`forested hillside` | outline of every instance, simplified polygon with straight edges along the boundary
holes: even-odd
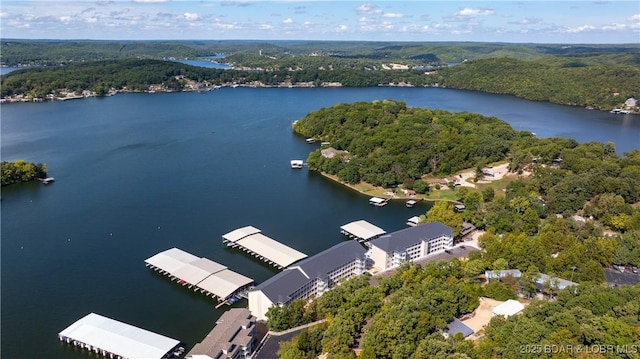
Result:
[[[507,58],[496,58],[470,61],[451,68],[441,69],[438,75],[439,82],[443,86],[462,89],[467,89],[493,93],[508,94],[532,100],[582,106],[594,106],[605,109],[617,107],[629,97],[640,97],[640,55],[625,56],[627,64],[606,64],[611,60],[609,56],[591,57],[583,59],[579,57],[547,57],[533,61],[525,61]]]
[[[448,175],[463,169],[505,159],[513,141],[520,136],[532,136],[525,133],[519,134],[502,120],[473,113],[455,113],[424,108],[407,108],[405,103],[386,100],[369,103],[340,104],[311,113],[293,125],[294,131],[304,136],[330,142],[336,149],[348,151],[346,155],[329,158],[322,157],[319,149],[309,155],[308,162],[310,169],[337,175],[346,182],[356,183],[362,180],[380,186],[393,186],[407,180],[420,179],[424,174]]]
[[[500,316],[493,318],[484,330],[484,336],[476,342],[458,336],[444,337],[441,332],[452,317],[471,312],[478,307],[478,296],[494,296],[500,292],[515,296],[514,291],[508,284],[501,282],[482,287],[468,267],[473,263],[454,260],[449,263],[430,264],[423,268],[407,264],[388,277],[376,277],[373,287],[367,277],[359,277],[344,283],[305,306],[302,301],[296,301],[285,307],[274,307],[268,314],[268,326],[274,330],[280,330],[318,319],[327,319],[326,323],[306,329],[290,342],[280,343],[279,359],[312,359],[325,352],[328,359],[343,358],[356,358],[353,348],[361,350],[359,358],[455,359],[486,358],[570,358],[576,355],[559,355],[558,350],[574,347],[572,354],[577,354],[578,347],[596,349],[599,358],[636,358],[640,345],[638,309],[640,305],[640,287],[607,288],[596,285],[581,285],[575,290],[567,289],[555,294],[555,301],[533,300],[522,313],[505,319]],[[601,346],[609,348],[600,350]]]

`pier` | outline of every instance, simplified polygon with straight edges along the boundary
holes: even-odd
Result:
[[[359,220],[344,225],[339,228],[342,234],[350,238],[357,240],[362,243],[377,238],[382,235],[387,233],[384,230],[364,220]]]
[[[145,260],[145,264],[153,270],[169,277],[172,281],[176,281],[181,285],[188,288],[219,300],[221,304],[230,304],[232,299],[246,289],[253,283],[253,279],[244,276],[230,270],[225,266],[206,258],[199,258],[189,253],[176,248],[174,248],[161,252]]]
[[[298,261],[307,257],[307,255],[270,238],[262,234],[260,229],[251,226],[247,226],[235,230],[222,236],[224,244],[232,248],[238,248],[280,269],[284,269],[293,263]]]
[[[162,359],[181,355],[184,351],[180,341],[121,322],[94,313],[90,313],[63,330],[58,335],[59,340],[87,350],[111,359],[137,358]]]

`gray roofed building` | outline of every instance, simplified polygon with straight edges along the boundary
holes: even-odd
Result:
[[[465,338],[469,336],[474,333],[474,330],[469,327],[462,322],[458,319],[454,317],[445,327],[444,332],[446,334],[453,336],[458,333],[461,333]]]
[[[366,254],[368,258],[374,262],[374,266],[379,269],[384,271],[398,266],[406,261],[413,261],[424,257],[433,253],[441,252],[453,247],[453,228],[449,227],[438,222],[430,222],[383,235],[378,238],[368,242],[370,249]]]
[[[252,316],[249,310],[245,308],[232,308],[226,312],[216,321],[216,325],[206,337],[201,342],[196,344],[189,352],[186,357],[188,359],[227,359],[246,358],[252,352],[257,335],[255,322],[256,318]]]
[[[521,278],[522,274],[520,270],[516,269],[512,269],[510,270],[485,271],[485,278],[490,281],[490,280],[495,279],[500,279],[511,276],[511,277],[516,278],[516,279]]]
[[[438,222],[431,222],[421,225],[404,229],[383,235],[369,242],[377,247],[386,251],[393,251],[404,248],[417,243],[423,240],[438,237],[444,235],[453,236],[453,229]]]
[[[301,261],[257,286],[248,293],[249,301],[249,308],[259,320],[266,320],[265,315],[269,307],[276,305],[284,305],[296,299],[307,299],[313,296],[319,296],[334,286],[342,279],[363,273],[365,265],[365,249],[356,241],[346,241],[338,244],[322,252]]]
[[[539,274],[535,279],[536,286],[540,291],[547,284],[554,289],[561,290],[571,286],[576,286],[579,284],[574,282],[560,278],[556,277],[552,277],[546,274]]]

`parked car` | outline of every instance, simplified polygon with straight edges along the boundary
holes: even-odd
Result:
[[[638,267],[634,266],[633,268],[632,266],[632,272],[634,273],[638,273]]]

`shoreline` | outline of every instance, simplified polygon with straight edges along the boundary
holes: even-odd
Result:
[[[448,199],[436,198],[431,198],[424,195],[416,194],[415,196],[399,195],[396,194],[390,195],[389,190],[381,187],[377,187],[365,182],[359,182],[366,186],[370,186],[371,190],[362,190],[353,185],[340,180],[337,176],[322,172],[317,172],[322,176],[338,184],[346,187],[362,195],[373,196],[389,200],[418,200],[435,203],[435,202],[444,201],[454,203],[458,203],[458,201]]]
[[[60,97],[56,97],[49,95],[45,98],[34,98],[24,97],[24,94],[14,95],[10,97],[1,98],[0,103],[19,103],[64,101],[77,99],[94,98],[104,98],[113,96],[119,93],[149,93],[147,94],[160,93],[193,92],[209,92],[224,88],[235,88],[239,87],[252,88],[337,88],[348,87],[339,82],[324,82],[320,84],[316,84],[311,82],[305,82],[292,84],[286,82],[275,85],[268,85],[261,82],[243,83],[242,84],[232,83],[201,87],[196,86],[188,87],[178,90],[174,90],[163,88],[162,85],[149,85],[149,90],[118,90],[112,89],[107,93],[102,95],[86,90],[80,95],[75,95]],[[603,109],[596,107],[571,104],[565,104],[546,101],[540,101],[547,103],[598,111],[612,113],[613,110]],[[411,84],[399,83],[401,84],[379,84],[375,86],[365,86],[368,87],[387,87],[414,88],[418,87]],[[421,88],[437,88],[475,91],[490,94],[495,94],[497,93],[434,85],[430,85],[418,86]],[[640,115],[640,111],[626,110],[625,108],[626,113],[617,112],[613,114],[628,115]],[[517,96],[515,97],[530,101],[537,101]]]

